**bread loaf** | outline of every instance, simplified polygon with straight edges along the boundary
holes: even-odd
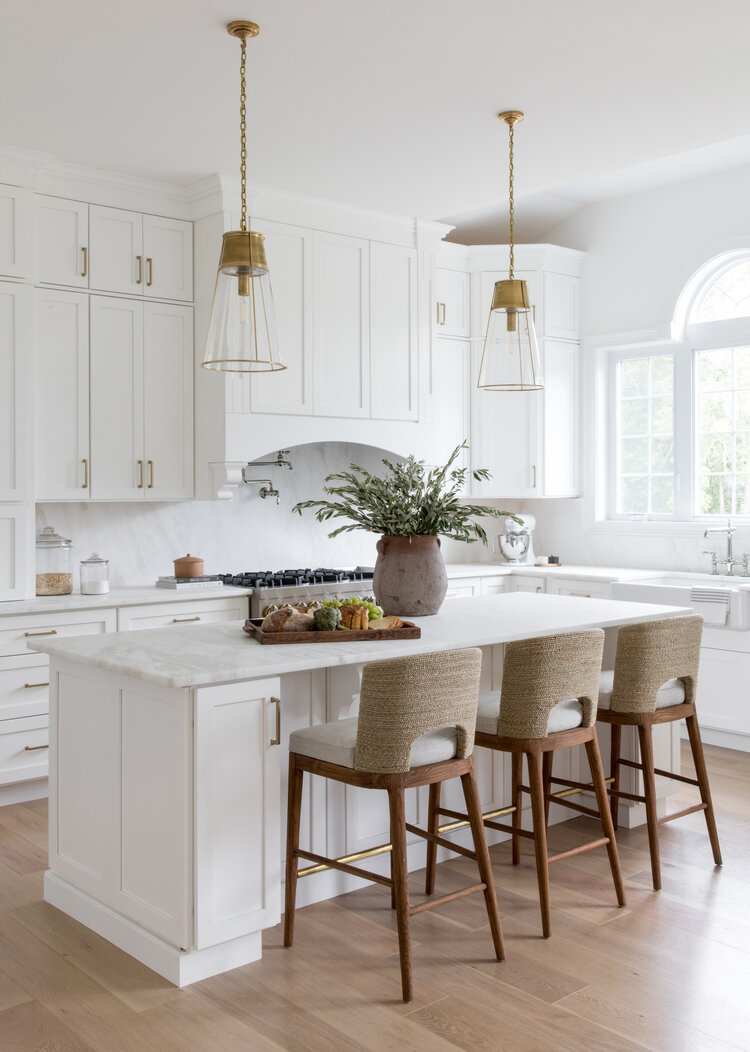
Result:
[[[367,608],[362,606],[354,605],[345,605],[341,607],[341,624],[345,627],[351,630],[358,630],[367,629],[369,616]]]
[[[368,623],[368,629],[375,630],[398,629],[403,627],[404,623],[402,619],[396,615],[388,615],[376,619]]]
[[[287,632],[301,632],[312,631],[314,628],[314,618],[312,614],[300,612],[295,612],[287,619],[282,627],[282,631]]]
[[[260,628],[264,632],[278,632],[282,630],[286,622],[293,614],[291,608],[285,608],[274,611],[265,617]]]

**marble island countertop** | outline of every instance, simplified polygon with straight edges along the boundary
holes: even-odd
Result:
[[[29,640],[29,647],[55,658],[77,662],[170,687],[196,687],[333,666],[362,663],[371,660],[466,647],[491,645],[535,636],[640,622],[658,617],[692,613],[685,608],[629,602],[515,592],[497,596],[448,599],[436,616],[413,619],[422,628],[422,639],[277,645],[263,646],[243,632],[241,622],[186,626],[179,633],[170,628],[75,637],[57,640]]]

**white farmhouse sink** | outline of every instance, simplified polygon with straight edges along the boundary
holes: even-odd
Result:
[[[614,582],[611,587],[612,598],[625,600],[691,607],[703,615],[706,624],[736,630],[750,630],[750,578],[694,573],[684,573],[674,572],[651,576],[626,582]],[[711,592],[728,595],[728,606],[708,600]]]

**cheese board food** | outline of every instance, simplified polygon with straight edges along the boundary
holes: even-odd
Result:
[[[406,622],[396,615],[384,616],[381,608],[368,600],[354,598],[346,600],[326,600],[321,604],[311,604],[306,610],[303,603],[293,607],[286,604],[269,612],[266,617],[246,620],[243,627],[245,632],[257,639],[262,644],[310,643],[387,639],[420,638],[422,630],[411,622]]]

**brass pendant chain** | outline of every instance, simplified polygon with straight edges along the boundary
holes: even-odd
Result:
[[[240,108],[241,152],[241,230],[246,233],[247,227],[247,188],[246,181],[247,159],[246,136],[246,35],[241,37],[241,54],[240,77],[241,81]]]
[[[514,274],[514,122],[508,122],[509,128],[509,245],[510,249],[509,262],[509,278],[513,280]]]

